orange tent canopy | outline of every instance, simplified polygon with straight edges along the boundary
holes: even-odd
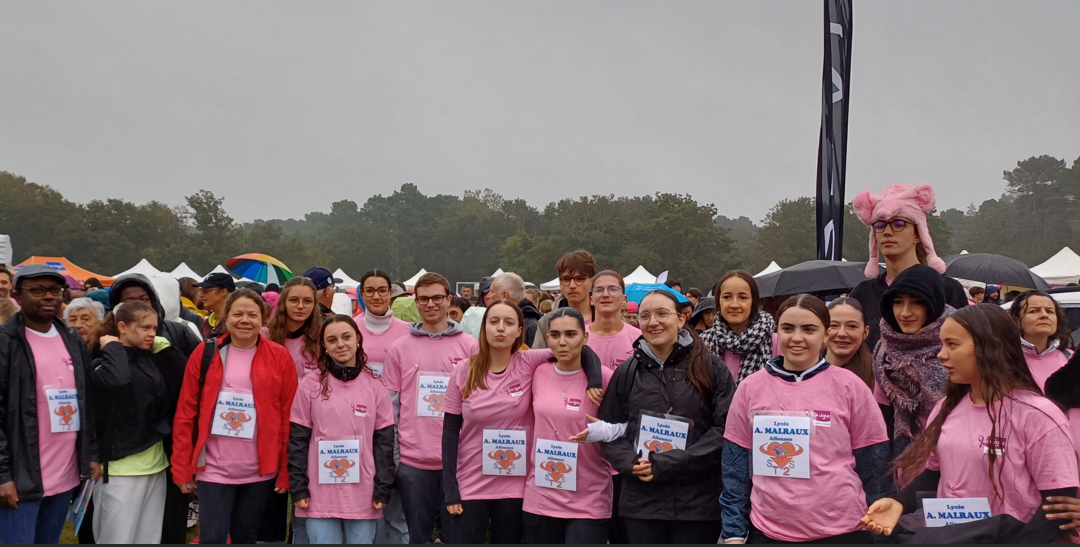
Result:
[[[114,283],[114,278],[97,274],[81,268],[71,262],[65,258],[61,257],[49,257],[33,256],[13,268],[16,273],[24,266],[34,264],[44,264],[49,266],[56,270],[63,275],[72,277],[82,283],[92,277],[98,279],[104,287],[109,287]]]

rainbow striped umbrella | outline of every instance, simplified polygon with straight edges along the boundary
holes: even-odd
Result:
[[[273,283],[282,284],[295,276],[284,263],[269,255],[258,253],[249,253],[232,258],[225,263],[226,267],[235,274],[251,280],[266,284]]]

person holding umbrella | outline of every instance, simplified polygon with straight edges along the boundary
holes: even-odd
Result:
[[[934,188],[927,184],[920,184],[914,187],[904,184],[892,184],[876,195],[864,190],[856,196],[853,206],[858,219],[870,228],[869,241],[870,256],[865,269],[866,280],[857,285],[850,295],[862,304],[867,324],[872,328],[866,344],[874,348],[881,336],[879,323],[882,317],[881,297],[902,272],[917,264],[928,265],[944,277],[947,265],[936,253],[925,215],[936,207]],[[962,285],[954,279],[943,278],[945,301],[956,310],[969,304]],[[886,271],[879,274],[879,254],[885,259]]]

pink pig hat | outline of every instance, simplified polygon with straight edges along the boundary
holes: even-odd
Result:
[[[909,219],[915,223],[919,239],[927,253],[927,264],[940,273],[945,274],[947,264],[936,254],[926,221],[926,213],[934,209],[936,201],[933,187],[924,183],[913,186],[898,183],[887,186],[879,194],[873,195],[868,191],[860,192],[855,198],[853,204],[854,211],[861,222],[868,226],[879,220],[888,220],[898,217]],[[871,228],[869,236],[869,250],[870,256],[865,269],[865,275],[869,278],[876,278],[879,274],[879,253],[876,232]]]

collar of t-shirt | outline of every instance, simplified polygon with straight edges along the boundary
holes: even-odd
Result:
[[[335,362],[331,361],[329,365],[329,373],[337,379],[343,382],[350,382],[358,377],[362,370],[360,366],[346,367],[339,365]]]
[[[765,367],[770,374],[788,382],[801,382],[809,379],[831,366],[823,357],[818,363],[806,370],[799,372],[795,372],[787,370],[783,367],[784,360],[783,356],[777,356],[767,361]]]
[[[1025,339],[1021,338],[1021,343],[1024,353],[1032,355],[1043,356],[1047,355],[1058,349],[1060,345],[1059,340],[1055,339],[1049,342],[1046,350],[1040,353],[1038,351],[1036,347]]]
[[[26,332],[31,333],[40,337],[45,338],[52,338],[58,336],[59,332],[54,324],[50,324],[50,330],[44,333],[32,329],[28,327],[26,328]]]

